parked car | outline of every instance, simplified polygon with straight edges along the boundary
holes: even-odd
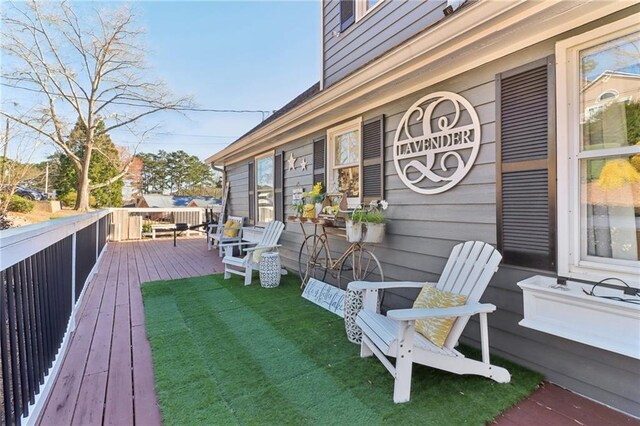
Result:
[[[46,200],[49,198],[47,193],[37,190],[28,188],[21,186],[17,186],[15,190],[15,194],[29,200],[34,200],[38,201],[42,200]]]

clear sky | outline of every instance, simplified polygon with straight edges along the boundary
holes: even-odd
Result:
[[[319,45],[320,7],[318,1],[204,1],[194,2],[172,1],[161,2],[155,1],[133,3],[140,22],[147,29],[147,38],[150,49],[148,59],[152,68],[177,95],[192,94],[198,106],[212,109],[271,110],[278,109],[294,97],[319,80]],[[182,149],[203,159],[218,151],[261,121],[263,116],[259,113],[237,114],[227,113],[193,112],[184,117],[174,113],[162,114],[163,131],[170,134],[155,138],[139,149],[148,152],[160,149],[171,150]],[[118,143],[117,135],[111,136]]]
[[[276,110],[319,80],[320,45],[320,0],[258,1],[237,1],[137,1],[128,3],[135,13],[137,23],[146,30],[146,46],[150,80],[161,79],[165,81],[169,89],[178,96],[192,95],[197,107],[213,109],[260,110]],[[204,159],[218,151],[262,121],[261,113],[233,113],[189,112],[184,115],[172,111],[151,116],[144,124],[162,124],[153,137],[138,148],[141,152],[172,151],[180,149]],[[94,13],[99,8],[119,8],[123,2],[89,3],[84,2],[75,4],[80,15],[85,11]],[[138,142],[129,133],[115,130],[111,134],[112,140],[119,145],[135,146]],[[16,100],[26,105],[29,101],[30,92],[15,91],[5,94],[3,102]],[[42,160],[54,150],[53,145],[42,148],[33,160]]]

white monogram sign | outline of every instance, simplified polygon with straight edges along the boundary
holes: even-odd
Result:
[[[403,116],[395,134],[393,150],[394,165],[400,178],[407,187],[416,192],[423,194],[437,194],[448,190],[460,182],[472,167],[479,150],[481,137],[480,122],[475,110],[469,101],[457,94],[449,92],[436,92],[422,98],[411,106]]]

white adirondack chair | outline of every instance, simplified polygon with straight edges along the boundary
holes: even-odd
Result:
[[[435,287],[448,292],[467,295],[467,301],[464,306],[432,309],[401,309],[388,311],[386,317],[378,312],[378,292],[383,289],[396,288],[421,288],[426,284],[415,282],[350,282],[350,288],[364,290],[364,307],[357,316],[356,323],[362,328],[361,358],[375,355],[395,378],[393,401],[400,404],[410,400],[412,368],[413,362],[459,374],[473,374],[488,377],[500,383],[509,383],[510,375],[506,369],[490,364],[487,319],[487,313],[492,312],[496,309],[495,305],[478,303],[503,256],[490,245],[482,242],[470,241],[455,246],[440,278]],[[439,347],[414,330],[415,321],[431,317],[457,317],[443,347]],[[470,359],[454,349],[470,317],[479,313],[481,335],[482,361]],[[386,356],[396,357],[395,367]]]
[[[218,248],[220,257],[223,257],[223,250],[225,245],[230,244],[238,243],[242,241],[242,229],[244,218],[236,216],[228,216],[227,220],[231,220],[233,223],[233,227],[225,227],[225,223],[214,224],[210,224],[208,228],[208,249],[209,251],[214,247]],[[225,236],[224,233],[225,230],[233,230],[237,229],[238,231],[237,235],[233,237]]]
[[[260,255],[264,252],[272,251],[281,246],[277,243],[284,229],[284,224],[279,221],[273,221],[268,224],[265,229],[262,238],[258,243],[252,242],[244,242],[228,244],[225,245],[226,254],[222,261],[225,266],[224,278],[229,279],[232,274],[237,274],[245,277],[244,282],[245,285],[250,285],[252,278],[252,272],[258,265]],[[243,258],[232,256],[233,247],[236,246],[252,245],[255,244],[255,247],[243,249],[246,254]]]

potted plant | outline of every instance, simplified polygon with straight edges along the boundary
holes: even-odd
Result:
[[[384,200],[373,200],[369,205],[365,206],[361,205],[349,214],[349,218],[346,222],[346,229],[347,239],[349,242],[372,243],[378,243],[382,242],[385,232],[385,219],[384,212],[388,207],[388,202]]]
[[[313,187],[311,192],[305,194],[305,199],[306,203],[303,208],[303,217],[312,218],[317,218],[322,210],[322,204],[325,198],[325,194],[323,191],[323,182],[317,182]]]
[[[304,202],[301,200],[296,200],[298,201],[294,201],[291,205],[293,211],[295,215],[295,217],[301,217],[303,216],[304,208]]]

